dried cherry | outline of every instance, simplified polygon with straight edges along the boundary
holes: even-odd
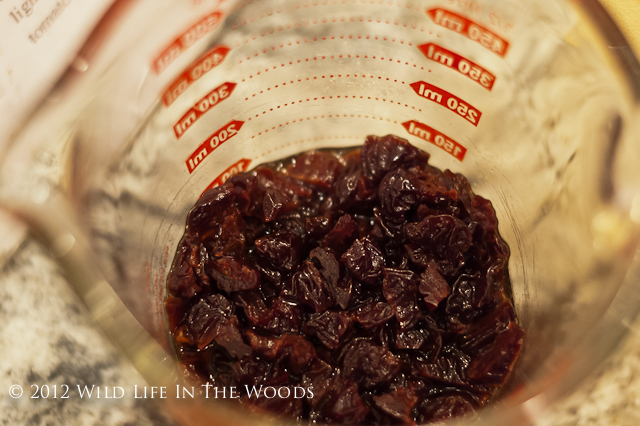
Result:
[[[167,281],[168,296],[165,303],[169,326],[186,373],[218,386],[279,386],[281,397],[267,398],[245,395],[235,401],[257,412],[267,411],[293,419],[346,424],[410,424],[442,421],[481,408],[507,379],[514,366],[524,337],[510,300],[507,267],[509,248],[499,235],[497,219],[490,201],[474,194],[464,176],[428,165],[429,155],[396,136],[367,137],[363,148],[310,151],[233,176],[220,186],[206,191],[192,208]],[[303,397],[293,396],[299,387],[309,390]]]

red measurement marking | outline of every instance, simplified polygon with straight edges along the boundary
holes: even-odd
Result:
[[[171,105],[188,87],[205,74],[222,63],[230,49],[224,46],[217,46],[210,50],[200,59],[191,66],[176,79],[169,86],[164,92],[162,96],[162,101],[165,106]]]
[[[160,74],[186,50],[197,41],[215,29],[222,21],[223,16],[222,12],[217,11],[208,15],[193,25],[178,37],[153,61],[152,68],[156,74]]]
[[[495,82],[496,77],[485,69],[463,57],[457,54],[432,43],[417,46],[427,58],[453,69],[466,76],[489,90],[491,90]]]
[[[442,133],[425,124],[413,120],[402,123],[402,126],[411,134],[435,145],[453,156],[460,161],[464,159],[467,149],[458,143]]]
[[[210,92],[197,102],[183,116],[174,126],[174,133],[178,139],[203,115],[215,106],[230,96],[237,84],[227,82],[217,87]]]
[[[458,33],[478,43],[484,47],[492,51],[502,57],[504,57],[509,46],[508,42],[489,30],[458,14],[439,8],[435,8],[427,11],[427,13],[433,22],[438,25]]]
[[[217,187],[221,185],[225,182],[231,177],[239,173],[243,172],[247,170],[249,165],[251,164],[252,160],[243,158],[230,166],[223,172],[207,187],[203,193],[210,189]]]
[[[201,145],[197,148],[185,162],[190,174],[198,167],[207,156],[225,142],[236,135],[244,123],[243,121],[232,120],[213,133],[203,141]]]
[[[460,98],[444,90],[423,81],[418,81],[410,85],[418,95],[426,99],[446,107],[450,110],[456,113],[467,120],[472,124],[477,127],[482,114],[481,112]]]

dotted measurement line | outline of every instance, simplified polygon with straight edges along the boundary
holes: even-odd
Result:
[[[312,120],[328,118],[341,118],[339,117],[348,118],[364,118],[382,121],[387,121],[391,123],[398,124],[397,120],[392,120],[387,118],[370,116],[365,114],[326,114],[328,115],[323,115],[303,118],[291,120],[266,129],[260,132],[256,135],[252,135],[250,139],[254,139],[257,136],[268,133],[270,130],[274,130],[281,127],[298,122],[302,122]],[[251,121],[251,118],[248,118],[247,121]],[[261,114],[257,114],[256,117],[260,115]],[[264,115],[267,112],[263,112]]]
[[[298,59],[294,61],[290,61],[287,63],[282,63],[278,66],[279,65],[274,65],[270,68],[265,68],[264,71],[257,71],[254,75],[259,75],[263,72],[270,72],[268,71],[300,63],[306,62],[310,62],[319,60],[349,58],[377,59],[379,60],[391,62],[396,62],[399,64],[403,64],[407,66],[411,66],[416,69],[425,70],[425,66],[421,66],[397,59],[391,58],[379,57],[375,55],[354,55],[349,54],[345,55],[333,55],[317,57]],[[253,79],[253,74],[248,77]],[[241,59],[239,63],[243,63]],[[246,82],[246,79],[241,80]]]
[[[255,97],[260,94],[264,93],[273,89],[280,88],[289,85],[295,84],[299,82],[316,80],[320,79],[331,78],[344,78],[355,77],[376,79],[376,76],[372,75],[360,74],[355,73],[353,74],[336,74],[316,76],[310,76],[303,79],[292,80],[275,85],[273,87],[269,87],[251,95],[251,97]],[[392,81],[389,77],[385,77],[377,76],[378,80]],[[400,81],[400,85],[405,85],[405,81]],[[245,97],[245,102],[251,98],[249,97]],[[398,80],[394,79],[393,82],[398,84]],[[325,97],[321,97],[320,99],[325,99]],[[241,81],[246,81],[246,78]],[[313,98],[316,100],[320,98]],[[248,77],[252,79],[252,76]],[[360,98],[364,98],[361,95]]]
[[[327,41],[335,40],[336,37],[339,39],[344,39],[344,37],[362,39],[363,37],[370,40],[372,36],[352,35],[347,35],[348,36],[315,37],[310,39],[298,40],[278,45],[273,45],[268,48],[264,48],[260,51],[254,53],[253,56],[249,55],[244,59],[239,59],[238,64],[242,63],[263,54],[294,45],[295,43],[297,45],[305,43]],[[339,59],[345,57],[349,58],[353,57],[358,58],[362,57],[367,58],[371,55],[354,55],[350,54],[344,55],[338,55]],[[381,41],[387,41],[395,43],[406,44],[403,40],[390,39],[383,36]],[[413,42],[406,42],[407,46],[413,46]],[[374,40],[380,40],[379,36],[374,36]],[[328,55],[332,59],[336,57],[336,55]],[[372,55],[371,58],[376,59],[377,55]],[[327,55],[321,57],[321,59],[327,58]],[[433,35],[433,31],[429,31],[429,34]],[[315,57],[311,60],[316,60],[319,58]],[[399,63],[403,62],[400,60],[395,60]],[[305,58],[305,61],[309,61],[309,58]],[[409,65],[408,61],[405,61],[405,64]],[[441,37],[440,33],[435,36]],[[379,59],[385,60],[384,56]],[[393,61],[393,59],[389,59],[389,61]],[[283,63],[281,66],[285,66]],[[274,66],[275,69],[278,66]]]
[[[389,41],[395,43],[406,44],[409,46],[413,46],[413,42],[407,42],[394,38],[390,38],[386,36],[356,35],[349,34],[345,35],[338,35],[327,37],[328,36],[318,37],[314,37],[310,39],[298,40],[286,43],[286,46],[298,45],[304,43],[332,40],[344,40],[345,38],[350,39],[357,39]],[[249,39],[244,39],[243,41],[236,44],[236,49],[242,45],[247,44],[260,38],[265,37],[274,33],[274,29],[263,33],[258,36],[254,36]],[[261,53],[265,53],[270,50],[272,51],[278,48],[284,48],[285,44],[284,43],[277,46],[273,46],[263,49]],[[279,27],[276,31],[283,31],[283,28]],[[433,34],[433,32],[429,30],[429,34]],[[289,29],[290,26],[286,28]]]
[[[352,95],[353,96],[343,96],[339,95],[337,96],[329,96],[309,98],[302,100],[294,101],[265,110],[260,113],[255,114],[253,117],[248,117],[246,121],[250,121],[253,119],[274,111],[283,107],[291,106],[307,102],[325,99],[365,99],[369,100],[387,102],[412,109],[422,113],[422,109],[404,103],[386,99],[382,99],[375,97],[368,97]],[[360,114],[356,117],[367,117]],[[317,119],[317,115],[312,118]],[[332,115],[328,115],[327,117],[332,117]],[[351,117],[355,117],[352,113]],[[323,118],[326,116],[322,116],[319,118]],[[392,122],[396,123],[398,122],[394,121]]]
[[[321,140],[340,139],[346,140],[347,139],[362,140],[362,135],[355,135],[351,136],[343,135],[341,136],[325,136],[321,137],[309,138],[287,143],[276,147],[262,154],[256,158],[256,160],[260,158],[264,157],[272,153],[288,147],[290,146],[302,144],[308,142],[316,142]]]
[[[248,19],[233,27],[234,30],[271,16],[280,14],[295,10],[306,9],[312,7],[317,7],[330,5],[345,5],[348,3],[355,5],[359,4],[364,5],[383,5],[394,6],[419,12],[423,9],[420,6],[407,3],[395,2],[397,1],[373,0],[323,0],[319,1],[312,1],[308,3],[299,3],[287,8],[274,10],[263,14],[256,18]],[[252,1],[244,4],[242,8],[258,2],[259,1]]]
[[[308,21],[301,24],[292,25],[288,25],[284,27],[280,27],[263,32],[248,39],[244,39],[241,43],[236,43],[236,48],[242,45],[273,34],[276,32],[280,32],[288,29],[305,27],[310,25],[325,24],[324,20],[317,21],[316,19],[312,21]],[[396,26],[401,26],[432,35],[434,35],[434,32],[423,26],[418,27],[414,25],[410,25],[406,23],[401,23],[397,21],[392,21],[388,20],[375,20],[376,23],[387,24],[392,24]],[[323,37],[319,38],[315,37],[311,41],[322,41],[330,39],[336,39],[333,37]],[[350,18],[349,21],[352,22],[358,21],[359,22],[364,22],[365,18]],[[365,19],[369,23],[373,23],[374,19]],[[331,19],[330,22],[336,22],[338,19]],[[441,34],[435,33],[436,37],[441,37]],[[303,42],[307,43],[310,39],[305,39]],[[346,21],[346,17],[345,19],[340,19],[341,22]],[[355,37],[363,37],[361,34]],[[369,39],[371,36],[363,36]],[[262,51],[266,53],[267,48]],[[337,36],[341,38],[345,36]],[[396,41],[401,43],[404,41]],[[383,37],[383,38],[390,39],[387,37]],[[395,41],[395,38],[390,40]],[[273,46],[271,49],[275,50]],[[298,45],[300,42],[296,42]],[[287,44],[291,46],[291,43]],[[283,45],[279,46],[283,48]],[[373,38],[376,39],[380,38]]]

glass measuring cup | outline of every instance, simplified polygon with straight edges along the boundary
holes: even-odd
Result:
[[[61,142],[42,152],[25,175],[24,149],[18,143],[3,165],[8,203],[20,210],[15,199],[30,193],[42,206],[52,202],[54,185],[62,186],[81,229],[69,233],[62,223],[48,223],[34,211],[30,219],[51,232],[45,236],[61,254],[76,242],[84,232],[101,272],[132,315],[167,349],[163,307],[164,285],[175,248],[183,232],[186,213],[202,191],[234,173],[311,148],[351,146],[361,143],[366,135],[395,133],[431,154],[433,165],[465,174],[476,192],[494,202],[502,235],[511,247],[510,272],[516,310],[528,337],[511,387],[521,389],[482,421],[519,422],[537,403],[543,407],[556,395],[566,392],[608,351],[619,334],[623,318],[638,310],[633,289],[639,178],[632,161],[640,149],[633,137],[637,111],[637,80],[626,80],[632,70],[619,65],[601,44],[616,31],[602,24],[594,30],[585,14],[601,12],[593,2],[513,2],[320,0],[290,1],[217,2],[190,10],[184,4],[167,2],[137,43],[128,47],[99,81],[90,81],[91,99],[73,104],[65,113],[42,111],[17,142],[38,140],[50,122]],[[91,260],[79,255],[67,265],[76,272]],[[96,292],[95,308],[104,307],[104,293]],[[125,342],[134,358],[141,349]],[[118,324],[126,329],[131,317]]]

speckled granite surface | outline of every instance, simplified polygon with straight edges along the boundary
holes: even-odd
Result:
[[[100,332],[91,324],[86,310],[70,289],[54,262],[35,243],[24,243],[0,271],[0,413],[0,425],[56,426],[61,425],[148,426],[174,426],[163,414],[160,407],[151,399],[135,399],[133,388],[145,386],[144,380]],[[538,426],[635,426],[640,425],[640,322],[626,342],[608,362],[586,380],[581,389],[538,422]],[[77,385],[101,387],[101,398],[80,398]],[[49,398],[32,399],[32,384],[49,384]],[[109,396],[114,396],[113,387],[122,387],[124,396],[118,399],[104,398],[105,385]],[[10,393],[13,385],[18,385],[25,391],[20,398],[11,398]],[[62,398],[65,384],[71,386],[66,398]],[[53,399],[53,385],[59,397]]]
[[[587,377],[579,390],[561,403],[536,424],[536,426],[635,426],[640,425],[640,323],[638,319],[631,327],[631,332],[624,343],[618,348],[617,352],[608,359],[606,363]]]
[[[136,399],[133,392],[134,386],[145,386],[144,380],[91,322],[85,308],[69,287],[54,262],[35,243],[24,243],[0,270],[0,384],[0,425],[49,425],[162,426],[174,425],[164,417],[152,399]],[[95,389],[91,399],[79,396],[77,386],[101,387],[102,395],[98,399]],[[31,384],[49,385],[49,398],[31,398],[35,390]],[[104,390],[106,386],[109,391],[108,396],[114,396],[113,386],[124,388],[124,397],[107,399]],[[24,391],[20,398],[10,397],[11,386],[19,385]],[[69,385],[68,393],[62,385]]]

